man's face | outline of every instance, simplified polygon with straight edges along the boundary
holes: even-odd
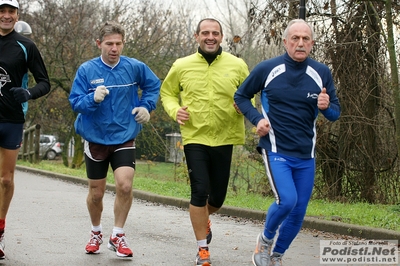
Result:
[[[206,53],[211,54],[213,54],[217,52],[219,48],[223,38],[223,35],[221,34],[220,27],[218,23],[214,21],[204,20],[200,25],[200,30],[199,34],[195,34],[196,40],[199,45],[201,50]]]
[[[104,35],[102,43],[100,40],[96,40],[97,45],[98,47],[101,51],[101,55],[104,62],[108,64],[113,66],[114,65],[119,61],[124,45],[124,41],[121,34],[112,34],[108,35]]]
[[[289,28],[288,33],[287,39],[284,39],[284,45],[289,56],[294,60],[300,62],[304,61],[308,56],[311,51],[314,44],[314,40],[312,39],[311,30],[307,24],[303,23],[295,23]]]
[[[17,8],[6,5],[2,5],[1,7],[0,5],[0,35],[6,35],[11,32],[14,28],[15,23],[18,21],[18,10]]]

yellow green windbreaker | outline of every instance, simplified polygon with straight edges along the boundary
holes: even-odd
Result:
[[[201,144],[214,147],[231,144],[236,145],[244,144],[245,133],[244,122],[244,115],[238,114],[233,106],[233,96],[237,89],[249,74],[248,66],[243,60],[227,52],[223,52],[209,65],[202,55],[198,52],[175,61],[161,86],[160,95],[163,106],[168,115],[175,120],[178,110],[183,106],[188,106],[187,110],[190,115],[189,121],[185,121],[185,125],[180,126],[183,144]]]

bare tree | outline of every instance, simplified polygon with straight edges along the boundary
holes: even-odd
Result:
[[[392,34],[399,31],[399,1],[309,0],[306,5],[306,18],[314,27],[318,38],[311,57],[327,64],[331,68],[342,107],[342,118],[333,124],[320,117],[318,121],[317,160],[318,171],[314,196],[338,200],[358,200],[372,202],[393,203],[399,201],[400,179],[398,154],[400,138],[399,127],[399,101],[398,62],[400,54],[395,48],[400,39]],[[125,54],[143,61],[150,66],[162,80],[175,59],[193,53],[197,47],[193,37],[194,30],[200,18],[212,16],[220,20],[223,24],[226,50],[244,59],[251,69],[262,60],[270,58],[283,52],[282,33],[289,20],[298,16],[299,0],[276,1],[272,0],[245,0],[204,2],[172,1],[160,6],[154,1],[117,1],[105,2],[97,0],[39,0],[34,2],[21,0],[21,18],[31,24],[33,31],[31,38],[37,43],[43,54],[52,81],[52,92],[46,98],[31,104],[26,123],[39,123],[66,142],[73,137],[77,146],[71,167],[78,167],[82,162],[81,138],[76,135],[72,125],[75,118],[67,99],[76,70],[81,63],[99,54],[94,42],[98,27],[106,20],[117,20],[127,27],[127,39]],[[161,158],[165,151],[163,140],[166,133],[178,130],[178,126],[170,121],[160,105],[139,137],[145,159]],[[235,180],[242,177],[249,192],[267,186],[262,173],[258,179],[252,176],[260,169],[250,169],[246,172],[235,171]],[[254,146],[256,142],[248,126],[246,149]],[[249,148],[249,155],[251,160],[253,149]]]
[[[37,0],[31,12],[24,13],[24,18],[31,26],[34,32],[31,37],[37,44],[43,54],[49,74],[52,86],[51,93],[45,98],[32,104],[28,119],[29,123],[38,123],[42,125],[43,130],[58,135],[64,143],[74,143],[72,162],[68,163],[68,153],[63,154],[64,163],[74,168],[79,167],[83,162],[83,147],[81,137],[75,133],[73,124],[77,114],[73,113],[68,100],[70,90],[77,69],[83,62],[100,55],[95,42],[99,28],[106,20],[115,20],[121,23],[126,28],[126,42],[124,50],[125,55],[139,59],[149,65],[158,76],[162,78],[167,72],[175,59],[194,50],[194,38],[188,38],[188,26],[189,16],[176,13],[181,11],[146,1],[117,1],[107,2],[96,0],[65,0],[61,1],[51,0]],[[156,112],[159,123],[144,128],[144,133],[139,136],[139,142],[143,143],[141,151],[147,149],[146,154],[156,154],[148,157],[156,158],[165,153],[164,145],[155,146],[154,143],[160,143],[160,138],[174,128],[171,124],[169,118],[162,111],[160,106]],[[27,10],[32,2],[26,2]],[[68,150],[66,145],[64,150]]]
[[[331,67],[337,86],[338,93],[342,106],[342,118],[333,124],[321,117],[318,121],[317,153],[319,174],[317,175],[315,196],[333,199],[348,200],[358,200],[370,202],[397,202],[400,196],[396,193],[399,189],[399,167],[396,130],[394,107],[399,108],[392,100],[400,95],[394,90],[398,87],[396,62],[391,61],[393,76],[388,69],[388,47],[391,52],[395,51],[394,41],[387,43],[388,29],[384,23],[388,16],[399,13],[388,11],[387,1],[354,1],[350,0],[336,1],[332,0],[328,1],[310,0],[307,4],[306,18],[314,27],[318,37],[311,56]],[[298,16],[299,1],[289,0],[285,1],[243,1],[248,2],[246,32],[242,34],[241,42],[249,46],[249,38],[257,46],[268,47],[269,51],[280,51],[272,49],[281,46],[282,31],[289,20]],[[398,3],[392,1],[389,10],[398,10]],[[392,21],[395,26],[399,18],[397,14]]]
[[[73,124],[76,117],[69,105],[68,97],[76,71],[80,64],[89,59],[98,56],[98,50],[95,44],[97,30],[104,21],[117,18],[124,8],[122,5],[114,5],[113,13],[108,6],[104,6],[100,0],[66,0],[62,1],[46,0],[38,0],[33,12],[25,14],[24,18],[31,26],[33,30],[32,38],[37,44],[42,53],[49,73],[52,89],[46,97],[32,104],[28,120],[35,123],[40,123],[44,131],[50,131],[58,136],[66,144],[70,143],[72,137],[74,145],[74,156],[72,160],[72,168],[79,167],[83,162],[83,148],[81,138],[75,132]],[[65,165],[69,164],[66,151],[63,155]],[[67,145],[65,145],[64,150],[67,150]],[[107,14],[113,14],[110,18]]]

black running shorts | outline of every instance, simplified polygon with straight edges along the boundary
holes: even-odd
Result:
[[[120,167],[126,166],[131,167],[135,169],[135,154],[136,156],[135,140],[131,140],[127,142],[120,145],[103,145],[89,142],[85,140],[85,158],[87,177],[90,179],[102,179],[106,177],[109,165],[111,165],[113,171]]]

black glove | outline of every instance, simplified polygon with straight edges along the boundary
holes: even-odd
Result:
[[[23,103],[28,101],[28,100],[32,98],[32,97],[28,89],[26,89],[19,87],[14,87],[9,90],[14,94],[14,96],[15,100],[19,103]]]

